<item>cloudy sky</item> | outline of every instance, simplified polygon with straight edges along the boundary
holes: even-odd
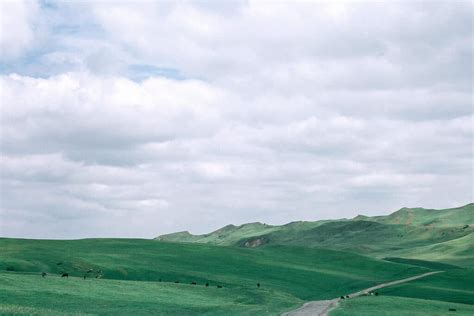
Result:
[[[76,238],[96,236],[149,237],[185,229],[199,234],[227,225],[258,221],[276,225],[292,221],[385,214],[407,205],[441,209],[473,202],[473,6],[471,1],[335,3],[238,1],[234,2],[65,2],[45,1],[1,1],[0,71],[1,139],[1,195],[0,236],[46,238]]]

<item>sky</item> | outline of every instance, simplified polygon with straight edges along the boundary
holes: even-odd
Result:
[[[403,207],[450,208],[473,202],[473,5],[471,1],[332,2],[240,1],[171,2],[159,1],[0,1],[0,120],[0,236],[37,238],[134,237],[147,238],[183,230],[202,234],[226,225],[260,221],[269,224],[283,224],[291,221],[354,217],[358,214],[383,215]]]

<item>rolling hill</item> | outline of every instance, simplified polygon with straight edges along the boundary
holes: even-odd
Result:
[[[13,239],[0,239],[0,301],[0,311],[28,311],[38,309],[40,314],[65,310],[72,313],[128,314],[135,310],[140,314],[222,314],[222,308],[229,314],[275,314],[295,307],[307,300],[328,299],[382,282],[419,274],[430,270],[424,267],[385,261],[343,251],[284,246],[279,245],[253,249],[202,244],[164,243],[151,240],[129,239],[91,239],[66,241]],[[100,279],[94,278],[94,274],[87,274],[89,270],[102,271],[103,275]],[[58,276],[66,271],[71,279],[63,279]],[[41,272],[49,273],[45,278],[41,278]],[[54,304],[59,299],[65,306]],[[116,306],[124,306],[122,313]]]
[[[198,243],[246,247],[259,247],[270,245],[304,246],[316,248],[320,247],[350,251],[373,256],[380,258],[402,256],[400,257],[427,259],[437,258],[442,262],[464,266],[474,265],[474,245],[472,241],[474,229],[474,203],[462,207],[440,210],[435,210],[419,208],[403,208],[387,216],[379,216],[371,217],[359,215],[353,219],[309,222],[295,222],[280,226],[274,226],[258,223],[254,223],[237,226],[229,225],[209,234],[199,235],[193,235],[187,232],[183,232],[159,236],[156,240],[177,242]]]

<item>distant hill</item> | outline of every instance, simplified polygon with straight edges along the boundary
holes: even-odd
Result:
[[[367,220],[371,220],[387,224],[396,224],[421,226],[442,227],[452,227],[468,225],[474,225],[474,204],[471,203],[464,206],[455,208],[438,210],[434,209],[414,208],[403,208],[387,216],[364,217]]]
[[[279,226],[273,226],[260,223],[253,223],[237,226],[229,225],[208,234],[198,235],[193,235],[188,232],[183,232],[159,236],[156,240],[177,242],[204,243],[219,245],[248,247],[253,248],[268,245],[283,245],[300,246],[314,248],[327,248],[345,250],[380,257],[399,257],[432,260],[463,266],[474,264],[474,204],[471,203],[461,207],[441,210],[418,208],[403,208],[387,216],[376,216],[372,217],[360,215],[352,219],[329,220],[310,222],[294,222]]]

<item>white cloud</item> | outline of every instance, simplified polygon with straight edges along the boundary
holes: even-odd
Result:
[[[37,24],[37,15],[39,12],[39,8],[36,1],[31,1],[21,0],[19,1],[8,0],[0,2],[0,50],[2,59],[11,59],[22,55],[26,51],[31,48],[34,43],[35,39],[38,35],[37,31],[39,27]]]

